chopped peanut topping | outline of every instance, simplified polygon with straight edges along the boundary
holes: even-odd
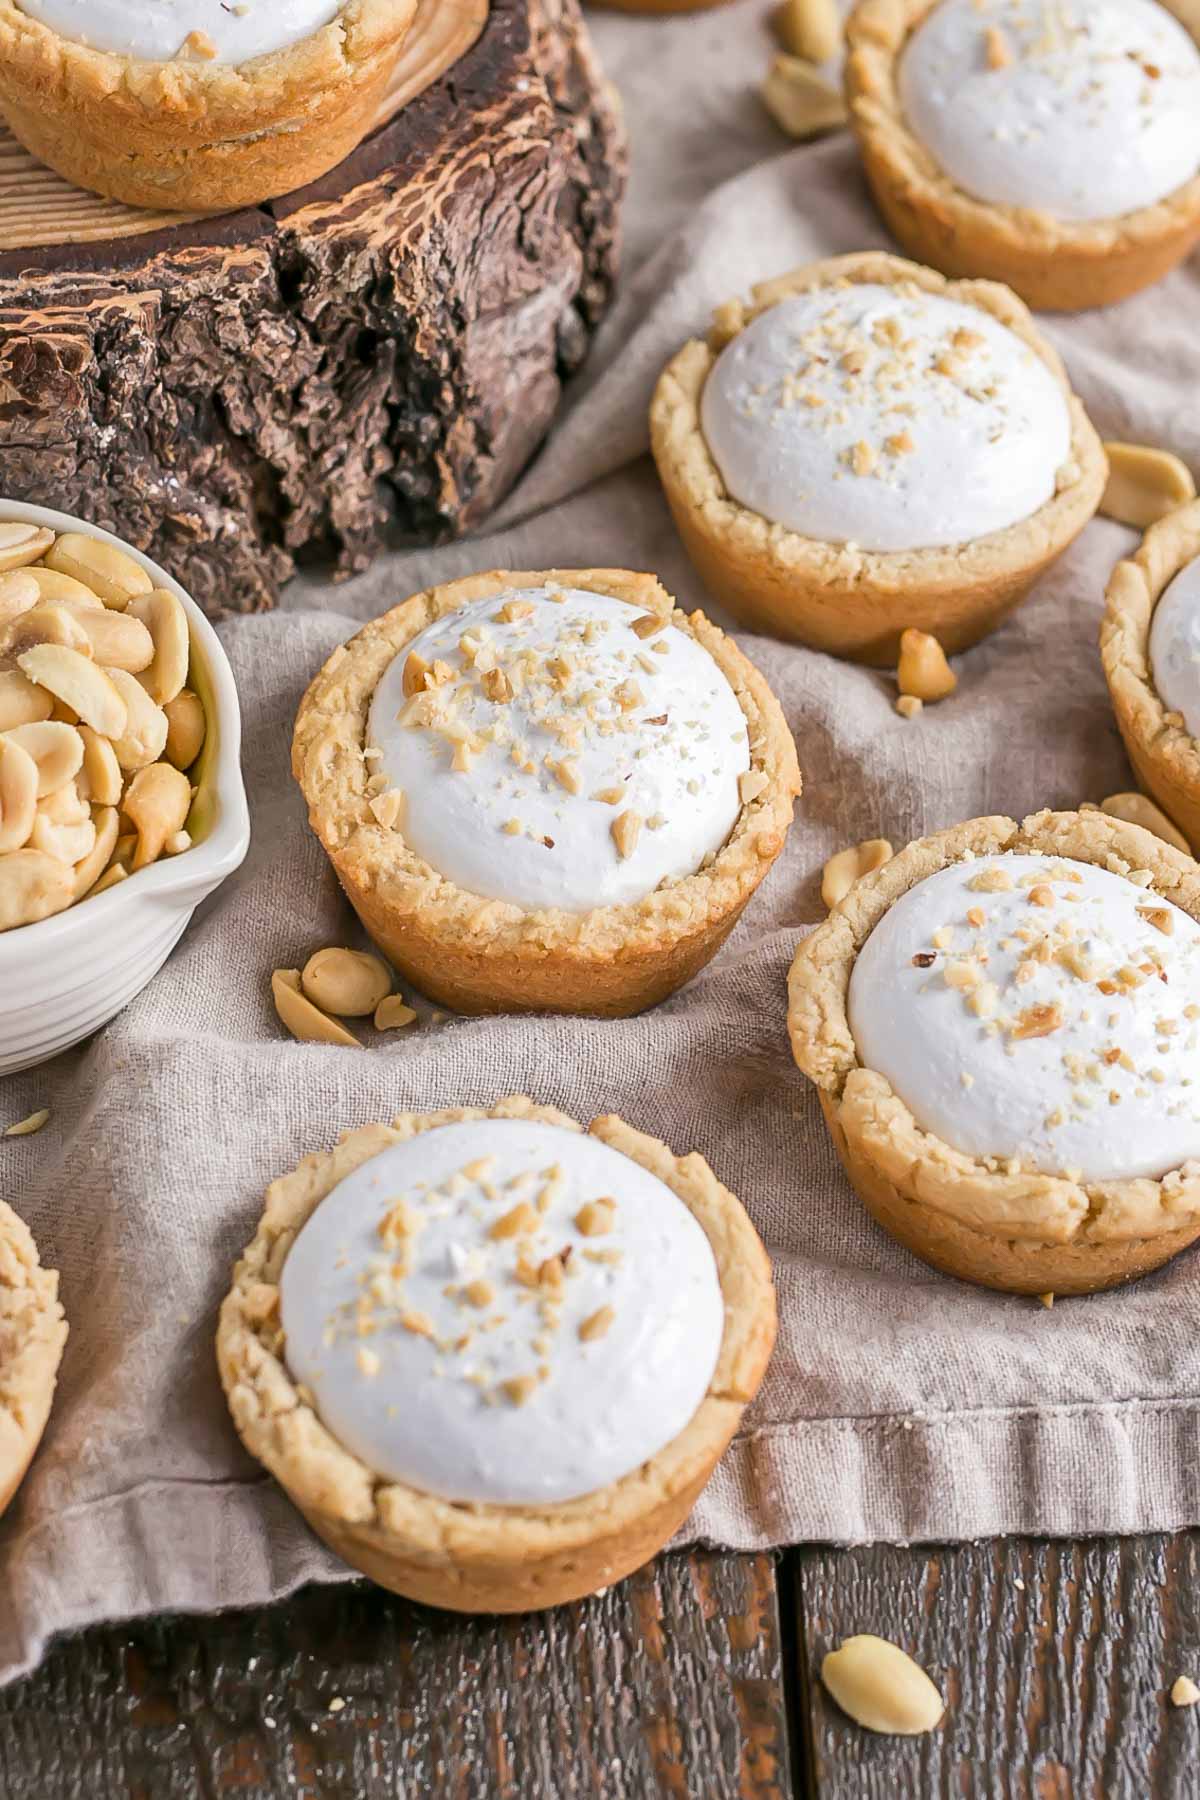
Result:
[[[581,1235],[589,1238],[607,1234],[613,1230],[616,1207],[616,1201],[610,1198],[602,1198],[585,1203],[575,1217],[575,1224]]]
[[[615,1311],[611,1306],[605,1305],[580,1323],[578,1330],[578,1336],[582,1341],[589,1342],[602,1338],[607,1334],[615,1319]]]
[[[502,1240],[531,1232],[537,1228],[537,1216],[533,1208],[528,1202],[521,1201],[493,1223],[488,1234],[493,1240]]]

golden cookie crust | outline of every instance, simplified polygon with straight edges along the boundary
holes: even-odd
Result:
[[[652,450],[677,528],[703,581],[729,610],[753,628],[875,666],[895,666],[902,631],[913,626],[936,635],[949,653],[964,649],[998,624],[1093,517],[1108,475],[1103,449],[1052,347],[1041,337],[1022,302],[1003,288],[985,282],[949,283],[938,273],[885,253],[869,252],[820,261],[753,288],[750,302],[731,301],[717,310],[707,339],[692,339],[668,364],[657,384],[650,415]],[[788,297],[849,282],[905,285],[986,310],[1030,346],[1054,374],[1069,402],[1073,444],[1054,497],[1034,515],[1005,530],[950,548],[895,552],[868,552],[803,536],[741,505],[727,493],[702,431],[700,407],[704,385],[722,349],[761,314]]]
[[[1152,796],[1186,836],[1195,851],[1200,845],[1200,744],[1189,733],[1180,714],[1168,710],[1154,686],[1149,655],[1149,639],[1155,606],[1174,577],[1200,554],[1200,500],[1177,509],[1147,531],[1135,556],[1118,564],[1109,581],[1100,639],[1101,657],[1118,726],[1141,787]]]
[[[715,1256],[726,1308],[724,1337],[708,1393],[687,1428],[640,1468],[586,1497],[538,1508],[449,1502],[377,1476],[335,1440],[294,1385],[281,1356],[277,1287],[290,1245],[316,1206],[350,1173],[389,1145],[442,1125],[486,1118],[530,1120],[580,1131],[568,1116],[517,1095],[489,1109],[454,1108],[426,1115],[411,1114],[346,1134],[333,1151],[306,1156],[295,1171],[272,1183],[255,1238],[236,1267],[232,1288],[222,1307],[217,1338],[217,1361],[234,1422],[247,1449],[276,1477],[319,1536],[345,1560],[380,1584],[419,1601],[461,1611],[518,1612],[560,1604],[617,1581],[653,1556],[686,1518],[760,1384],[775,1340],[776,1312],[769,1260],[745,1212],[697,1153],[677,1158],[665,1145],[611,1116],[593,1119],[589,1133],[660,1178],[686,1204],[706,1233]]]
[[[0,1516],[4,1512],[20,1484],[41,1439],[50,1409],[68,1330],[58,1298],[58,1273],[41,1267],[35,1243],[25,1224],[0,1200]]]
[[[657,1002],[686,982],[716,953],[782,848],[801,786],[794,745],[772,690],[735,644],[699,613],[684,616],[655,577],[622,570],[491,571],[423,591],[372,622],[332,655],[310,685],[297,714],[292,769],[308,803],[310,823],[368,933],[400,971],[431,997],[463,1013],[549,1011],[625,1017]],[[709,867],[632,903],[580,913],[528,909],[461,890],[409,849],[400,830],[381,828],[369,808],[362,752],[374,688],[395,656],[435,619],[488,594],[549,583],[598,592],[668,619],[707,649],[730,683],[747,720],[752,768],[767,777],[763,792],[744,805],[729,839]]]
[[[1108,220],[1080,223],[1058,220],[1044,212],[983,202],[956,186],[909,128],[899,98],[898,69],[904,45],[937,0],[859,0],[847,22],[846,94],[852,124],[875,199],[892,233],[910,254],[952,276],[980,277],[1006,283],[1036,310],[1075,310],[1112,304],[1162,279],[1200,242],[1200,175],[1154,205]],[[1200,0],[1160,0],[1163,5],[1200,42]]]
[[[295,44],[233,67],[188,60],[153,62],[92,49],[62,36],[24,13],[13,0],[0,0],[0,107],[15,134],[27,148],[69,180],[135,206],[201,211],[249,206],[312,182],[347,155],[370,130],[415,11],[416,0],[346,0],[335,20]]]
[[[795,1061],[817,1086],[827,1123],[851,1182],[877,1221],[924,1261],[961,1278],[1015,1293],[1086,1293],[1120,1284],[1157,1268],[1200,1236],[1200,1162],[1159,1180],[1135,1179],[1098,1183],[1002,1167],[961,1153],[922,1129],[882,1076],[860,1064],[847,1013],[847,991],[857,954],[882,916],[902,895],[933,874],[969,856],[988,857],[1010,851],[1076,859],[1122,874],[1145,870],[1149,887],[1200,921],[1200,867],[1144,829],[1092,812],[1043,812],[1018,824],[1005,817],[980,818],[913,843],[875,873],[861,879],[797,952],[789,977],[789,1029]]]

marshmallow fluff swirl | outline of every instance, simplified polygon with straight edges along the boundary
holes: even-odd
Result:
[[[366,753],[375,786],[402,797],[395,823],[409,846],[435,870],[468,892],[531,909],[557,908],[577,912],[639,900],[665,881],[693,874],[723,846],[741,810],[739,778],[750,766],[746,718],[728,681],[706,649],[687,633],[610,596],[577,590],[545,588],[502,592],[458,609],[432,624],[395,658],[378,685],[369,714]]]
[[[1116,217],[1159,202],[1200,172],[1200,50],[1186,28],[1155,0],[940,0],[913,34],[900,62],[900,97],[908,125],[955,184],[981,201],[1044,212],[1063,221],[1084,222]]]
[[[1155,686],[1166,707],[1182,715],[1187,730],[1193,737],[1200,738],[1200,558],[1196,558],[1177,574],[1161,596],[1154,610],[1149,641],[1150,663]]]
[[[1013,854],[962,862],[925,879],[896,902],[876,925],[856,960],[849,991],[849,1018],[861,1064],[883,1075],[921,1127],[961,1152],[980,1158],[1015,1159],[1024,1168],[1094,1181],[1164,1176],[1200,1154],[1200,927],[1188,914],[1135,881],[1083,862]]]
[[[765,518],[810,538],[882,552],[948,547],[1010,527],[1040,509],[1056,492],[1058,472],[1069,460],[1072,429],[1068,400],[1056,377],[1034,351],[989,312],[909,286],[865,283],[819,289],[781,301],[763,313],[725,346],[708,377],[702,397],[701,428],[729,495]]]
[[[235,65],[287,48],[336,19],[343,0],[131,0],[17,0],[21,11],[58,34],[90,48],[147,61],[180,60],[209,65]]]
[[[589,1135],[534,1121],[487,1119],[437,1127],[385,1149],[338,1185],[311,1215],[288,1254],[280,1284],[289,1371],[310,1390],[321,1419],[334,1437],[376,1473],[445,1499],[510,1504],[552,1504],[591,1493],[637,1468],[686,1428],[707,1392],[725,1328],[723,1295],[709,1239],[683,1202],[656,1175]]]

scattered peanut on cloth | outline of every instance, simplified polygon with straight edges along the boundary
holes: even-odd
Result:
[[[1123,525],[1144,530],[1197,496],[1195,482],[1187,466],[1172,453],[1146,446],[1117,442],[1108,442],[1103,445],[1109,464],[1109,478],[1098,509],[1101,515]]]
[[[1185,1675],[1180,1675],[1174,1683],[1170,1691],[1171,1703],[1177,1708],[1185,1708],[1193,1706],[1200,1700],[1200,1688],[1193,1679]]]
[[[772,26],[784,52],[775,56],[759,92],[763,103],[780,128],[799,142],[845,125],[849,117],[841,90],[825,79],[816,66],[832,60],[842,48],[842,23],[836,0],[784,0],[772,16]]]
[[[897,1645],[868,1633],[850,1637],[823,1659],[820,1679],[839,1706],[857,1723],[874,1732],[886,1734],[919,1735],[933,1730],[942,1722],[946,1703],[927,1673]]]
[[[109,888],[159,859],[188,851],[192,841],[186,827],[195,794],[187,773],[203,749],[207,728],[203,703],[189,687],[190,641],[186,612],[175,594],[156,588],[140,565],[122,550],[80,532],[62,533],[15,521],[0,523],[0,932],[35,922]]]
[[[409,1026],[418,1016],[399,993],[392,992],[392,974],[386,963],[374,954],[331,945],[314,952],[302,970],[280,968],[271,974],[272,996],[278,1017],[290,1033],[300,1041],[332,1043],[345,1047],[364,1048],[360,1039],[338,1021],[343,1018],[372,1017],[376,1030],[386,1031]]]
[[[916,699],[926,705],[950,696],[957,689],[957,677],[951,669],[942,646],[936,637],[915,628],[908,628],[901,634],[897,678],[901,699]],[[906,708],[904,716],[913,716]]]
[[[831,911],[842,901],[861,877],[876,870],[892,859],[895,850],[888,839],[879,838],[866,841],[837,853],[825,863],[822,875],[821,895],[824,904]]]
[[[3,1136],[14,1138],[36,1135],[47,1124],[51,1116],[48,1109],[43,1108],[4,1128]]]

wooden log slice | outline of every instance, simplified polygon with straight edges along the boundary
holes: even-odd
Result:
[[[565,379],[582,361],[615,282],[626,153],[616,103],[597,67],[575,0],[492,0],[484,21],[484,0],[424,0],[390,103],[401,108],[322,182],[261,207],[215,217],[148,216],[80,192],[37,166],[10,140],[0,144],[0,495],[56,506],[120,534],[170,568],[212,616],[268,608],[300,557],[327,557],[339,577],[362,572],[386,541],[439,542],[478,524],[511,486],[550,426]]]

